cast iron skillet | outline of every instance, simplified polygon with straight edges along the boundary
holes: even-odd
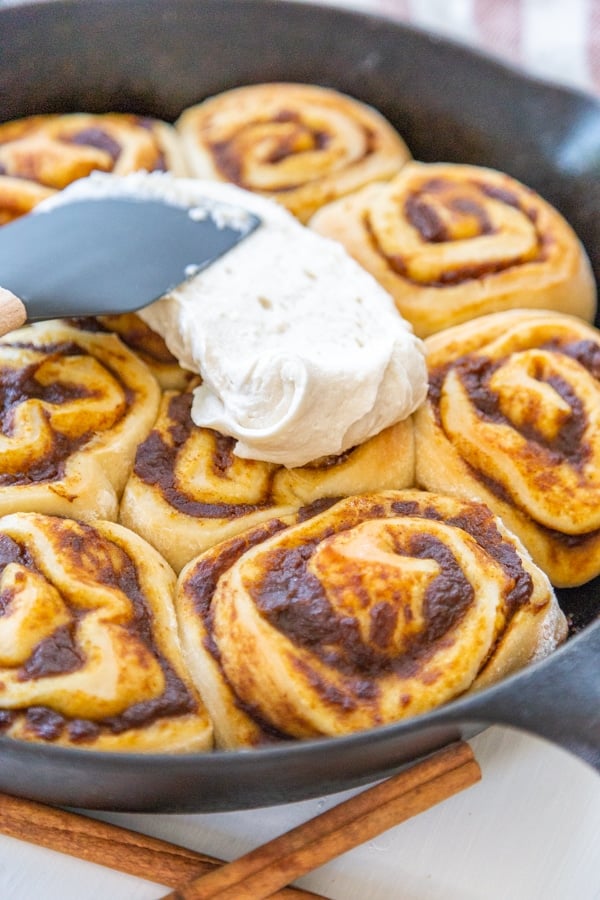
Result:
[[[485,164],[504,170],[538,190],[564,213],[584,241],[600,280],[600,106],[590,98],[530,80],[468,49],[382,19],[334,9],[273,0],[59,0],[0,8],[0,119],[53,111],[131,111],[172,119],[187,105],[237,84],[276,80],[313,82],[337,88],[376,106],[401,130],[416,158]],[[346,737],[296,743],[265,750],[176,756],[88,752],[0,739],[0,789],[55,804],[132,811],[224,811],[294,801],[370,782],[457,738],[471,736],[493,722],[533,731],[569,749],[600,770],[600,621],[592,622],[600,607],[600,578],[584,588],[560,592],[562,606],[573,618],[573,637],[551,657],[480,693],[405,722]]]

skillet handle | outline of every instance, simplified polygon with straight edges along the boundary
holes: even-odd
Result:
[[[600,623],[596,623],[542,662],[522,671],[517,675],[488,689],[480,695],[474,694],[470,699],[468,715],[471,720],[487,724],[501,724],[518,728],[534,733],[559,745],[576,755],[600,772]]]

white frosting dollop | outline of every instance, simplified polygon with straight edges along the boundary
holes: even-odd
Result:
[[[262,225],[223,257],[138,314],[160,335],[181,365],[202,375],[202,384],[194,391],[192,421],[236,438],[236,455],[295,467],[349,449],[411,414],[426,397],[427,375],[422,345],[385,290],[336,243],[309,230],[278,204],[228,184],[175,177],[164,173],[137,173],[123,177],[94,173],[52,198],[53,203],[93,196],[126,195],[159,197],[178,204],[201,206],[206,200],[226,203],[258,214]]]

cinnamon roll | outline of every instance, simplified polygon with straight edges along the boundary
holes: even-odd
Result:
[[[82,113],[36,115],[0,124],[0,226],[29,211],[40,202],[77,179],[87,176],[94,170],[124,174],[138,170],[169,170],[179,175],[188,174],[173,126],[159,120],[121,113],[90,114]]]
[[[128,476],[137,446],[147,435],[155,420],[161,391],[148,369],[115,335],[88,333],[59,322],[48,322],[25,327],[0,338],[0,515],[18,511],[40,512],[90,520],[96,518],[116,519],[119,499]]]
[[[154,331],[136,313],[125,313],[125,314],[90,317],[84,317],[68,320],[68,323],[84,330],[95,332],[113,332],[145,363],[164,390],[185,390],[192,381],[198,379],[195,374],[182,368],[168,349],[162,337]]]
[[[175,576],[160,555],[138,537],[115,523],[97,522],[94,527],[69,519],[30,513],[16,513],[0,519],[0,731],[15,738],[91,749],[129,751],[180,751],[209,749],[212,745],[212,727],[206,711],[193,686],[183,662],[173,604]]]
[[[413,427],[410,418],[386,429],[363,444],[339,456],[323,458],[307,466],[290,469],[271,463],[237,457],[233,452],[235,441],[211,429],[195,426],[190,415],[192,394],[168,392],[163,396],[160,412],[154,428],[138,448],[132,473],[125,487],[120,509],[120,521],[154,545],[176,571],[196,555],[214,544],[272,517],[283,517],[319,501],[387,487],[400,488],[412,485],[414,477]]]
[[[409,163],[387,184],[372,185],[323,208],[311,219],[310,226],[322,234],[340,241],[346,248],[392,295],[401,314],[411,322],[418,336],[423,337],[481,315],[512,308],[546,308],[571,313],[593,321],[596,304],[596,290],[589,260],[575,233],[561,215],[541,197],[506,174],[489,169],[466,165]]]
[[[557,587],[581,585],[600,572],[600,332],[577,318],[547,311],[521,310],[489,315],[430,337],[426,342],[430,384],[428,400],[415,416],[417,482],[432,491],[443,490],[457,496],[478,498],[499,514],[510,529],[519,536],[535,560]]]
[[[253,745],[265,741],[350,733],[414,716],[491,683],[551,651],[566,635],[566,621],[547,578],[533,563],[521,544],[483,504],[419,491],[397,491],[350,497],[309,520],[286,527],[275,520],[218,545],[188,564],[178,578],[176,608],[190,669],[213,720],[217,745],[229,748]]]
[[[190,169],[195,176],[232,182],[243,188],[277,200],[304,222],[322,205],[376,180],[390,178],[411,157],[408,149],[392,125],[374,109],[337,91],[313,85],[286,83],[270,83],[240,87],[221,93],[185,110],[176,123]]]

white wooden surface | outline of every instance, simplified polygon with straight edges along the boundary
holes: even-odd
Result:
[[[600,778],[587,765],[540,739],[495,727],[474,738],[471,742],[484,773],[481,783],[304,877],[297,884],[336,900],[596,900],[600,899]],[[167,892],[163,887],[5,837],[0,837],[0,899],[8,900],[156,900]],[[322,811],[349,794],[340,794],[327,798],[266,809],[223,814],[148,815],[93,813],[97,817],[223,858],[233,858]]]

